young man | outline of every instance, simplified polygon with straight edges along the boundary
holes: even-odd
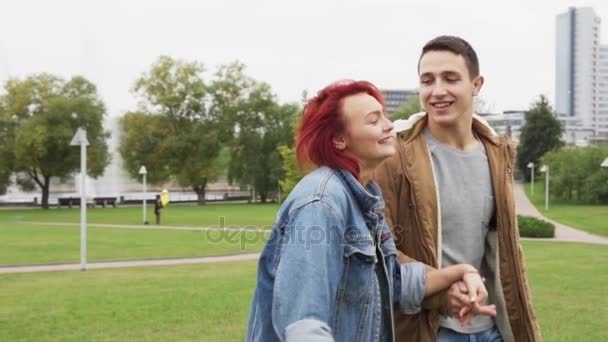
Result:
[[[518,232],[512,184],[512,173],[514,166],[514,148],[506,137],[497,135],[487,122],[473,113],[473,101],[483,85],[476,54],[472,47],[460,37],[440,36],[430,41],[423,47],[418,66],[421,103],[426,112],[415,114],[407,120],[399,120],[394,124],[397,135],[397,153],[377,169],[376,178],[383,191],[386,207],[386,219],[394,234],[401,262],[420,261],[432,268],[440,268],[459,263],[469,263],[482,271],[489,294],[488,303],[496,305],[496,318],[476,314],[484,311],[466,301],[466,290],[461,283],[456,283],[449,289],[423,301],[417,314],[409,315],[397,314],[395,320],[397,341],[468,341],[473,334],[477,341],[541,341],[540,331],[533,311]]]

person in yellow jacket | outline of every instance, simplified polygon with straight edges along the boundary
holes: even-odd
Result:
[[[162,194],[156,195],[155,202],[154,212],[156,217],[156,224],[158,225],[160,224],[161,214],[161,210],[166,207],[169,203],[170,201],[169,197],[169,193],[167,189],[163,189],[161,193]]]
[[[485,80],[480,74],[477,56],[470,44],[461,38],[452,36],[440,36],[428,42],[422,49],[418,67],[421,105],[426,111],[394,122],[397,139],[397,153],[385,161],[376,171],[375,178],[384,193],[386,220],[393,233],[401,262],[422,262],[430,269],[437,269],[458,263],[468,263],[481,270],[489,293],[488,304],[496,304],[496,318],[476,314],[466,300],[466,289],[459,283],[423,301],[421,310],[413,314],[395,314],[396,341],[503,341],[514,342],[541,341],[540,331],[532,305],[516,218],[513,189],[514,148],[507,137],[497,135],[484,119],[474,114],[474,101]]]

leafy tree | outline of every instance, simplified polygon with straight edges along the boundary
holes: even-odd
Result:
[[[95,85],[82,77],[76,76],[67,81],[59,77],[44,73],[31,76],[23,80],[11,79],[4,84],[5,94],[0,97],[0,115],[2,122],[11,121],[0,130],[1,150],[0,183],[7,184],[7,174],[14,173],[18,176],[16,181],[24,188],[38,187],[42,190],[41,206],[47,209],[50,190],[50,182],[53,177],[66,178],[79,170],[80,158],[79,149],[68,145],[78,127],[84,127],[87,132],[88,141],[87,158],[88,175],[94,177],[100,176],[110,160],[106,140],[109,134],[103,130],[103,117],[105,113],[105,107],[98,95]]]
[[[282,161],[282,166],[283,176],[280,182],[280,186],[282,193],[282,198],[286,198],[291,191],[304,176],[306,174],[298,167],[296,155],[295,146],[291,145],[280,145],[278,148]],[[291,123],[291,128],[292,136],[295,136],[297,127],[298,127],[301,116],[298,115],[294,117]],[[304,98],[302,103],[306,103],[306,99]]]
[[[408,119],[412,115],[421,111],[422,111],[422,106],[421,108],[420,100],[418,96],[412,96],[406,103],[400,106],[390,115],[392,120],[403,119]]]
[[[282,198],[286,198],[287,196],[300,180],[304,177],[304,173],[299,169],[297,165],[297,161],[295,151],[295,147],[289,147],[285,145],[281,145],[278,149],[283,162],[282,167],[284,176],[280,182],[280,185],[282,193]]]
[[[206,187],[209,181],[216,179],[222,172],[216,161],[221,148],[222,119],[231,95],[230,88],[224,92],[211,92],[203,78],[204,68],[200,63],[177,60],[162,55],[149,71],[136,80],[133,91],[140,100],[138,111],[127,114],[121,121],[123,137],[119,151],[125,162],[125,168],[131,176],[136,176],[141,165],[145,165],[150,171],[150,182],[162,182],[174,178],[182,187],[189,187],[197,194],[198,204],[205,204]],[[222,79],[217,82],[229,83],[228,79]]]
[[[608,145],[601,146],[591,146],[583,148],[571,147],[567,147],[547,153],[543,158],[543,162],[549,165],[551,178],[551,194],[557,198],[571,202],[591,204],[608,203],[608,170],[602,169],[599,164],[608,156]]]
[[[541,157],[548,152],[557,149],[564,144],[560,139],[562,134],[562,128],[560,122],[558,121],[545,96],[541,95],[538,101],[532,104],[531,108],[525,113],[526,122],[521,131],[519,144],[517,148],[517,167],[521,173],[528,179],[529,175],[527,168],[528,163],[531,162],[537,165]]]
[[[235,121],[236,125],[233,142],[231,146],[231,157],[229,169],[229,180],[239,182],[244,185],[251,185],[260,196],[262,202],[266,201],[271,192],[278,191],[279,180],[283,177],[282,161],[277,147],[281,145],[293,145],[293,136],[291,128],[291,122],[299,110],[298,106],[290,104],[278,105],[267,84],[254,82],[247,97],[243,99]]]
[[[16,119],[16,115],[9,116],[8,112],[0,108],[0,194],[4,194],[10,184],[10,177],[12,173],[14,162],[14,141],[15,127],[17,123]]]

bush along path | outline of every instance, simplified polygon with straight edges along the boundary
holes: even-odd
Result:
[[[516,207],[517,214],[522,215],[529,216],[546,221],[555,225],[555,231],[554,238],[534,238],[534,240],[564,241],[571,242],[591,243],[598,244],[608,245],[608,238],[595,235],[573,228],[551,220],[543,216],[534,206],[527,197],[523,188],[523,184],[517,183],[514,187]]]

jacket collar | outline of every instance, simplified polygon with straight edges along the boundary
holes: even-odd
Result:
[[[420,112],[410,116],[407,120],[400,119],[394,121],[394,127],[393,131],[399,136],[404,138],[409,141],[421,134],[428,121],[428,114],[425,112]],[[500,144],[499,136],[484,118],[475,113],[473,115],[473,129],[475,133],[496,145]]]
[[[375,182],[370,180],[368,184],[364,188],[361,184],[350,172],[340,169],[339,169],[337,174],[352,194],[358,206],[367,218],[375,221],[381,218],[384,207],[384,203],[379,186]]]

